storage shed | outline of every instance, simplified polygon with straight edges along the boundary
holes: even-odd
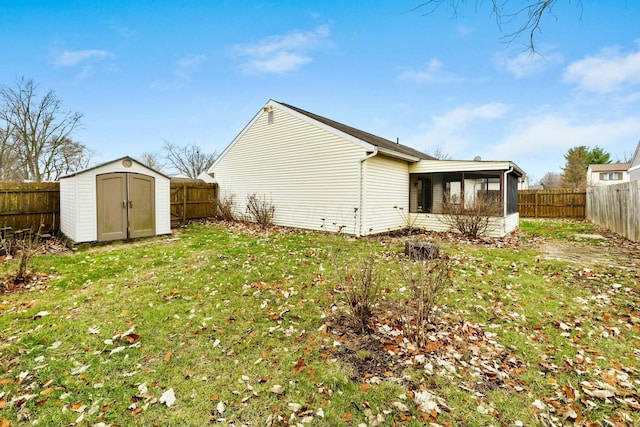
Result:
[[[60,178],[60,229],[65,236],[76,243],[86,242],[118,240],[167,234],[171,234],[170,219],[170,178],[127,156]]]

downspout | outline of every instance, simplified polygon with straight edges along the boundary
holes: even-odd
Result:
[[[378,154],[378,150],[376,147],[371,154],[366,155],[359,160],[358,171],[358,210],[356,213],[356,230],[354,230],[357,237],[361,237],[362,218],[363,204],[362,200],[363,190],[362,192],[363,184],[362,180],[363,174],[363,168],[364,162]]]
[[[503,180],[504,184],[503,185],[504,189],[503,204],[503,218],[507,216],[508,194],[508,177],[507,179],[508,174],[512,173],[514,169],[513,165],[506,171],[505,171]]]

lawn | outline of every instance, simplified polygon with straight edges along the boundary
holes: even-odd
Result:
[[[601,232],[586,222],[522,221],[520,233],[503,240],[465,241],[449,234],[393,235],[354,239],[347,236],[277,228],[264,231],[244,224],[199,223],[175,231],[171,236],[91,247],[34,257],[30,268],[40,280],[33,286],[0,294],[0,427],[24,425],[147,426],[257,425],[278,426],[292,425],[417,426],[428,424],[448,426],[583,425],[640,426],[640,271],[587,259],[578,263],[546,258],[542,247],[555,241],[598,253],[626,244],[631,258],[640,259],[637,247],[608,234],[604,239],[575,240],[572,235]],[[418,347],[407,335],[406,309],[415,301],[407,274],[409,262],[402,251],[407,238],[433,240],[448,261],[451,282],[437,298],[437,315]],[[364,333],[356,327],[347,303],[350,284],[366,260],[375,260],[373,280],[379,287]],[[18,269],[15,259],[0,263],[0,278]]]

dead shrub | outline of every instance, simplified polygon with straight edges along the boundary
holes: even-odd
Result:
[[[354,267],[346,266],[337,266],[334,258],[334,267],[336,271],[338,282],[346,298],[351,319],[355,330],[362,332],[368,331],[368,326],[374,313],[374,309],[378,302],[380,282],[378,272],[375,265],[376,261],[375,256],[371,255]]]
[[[221,199],[219,199],[216,205],[216,213],[215,218],[221,220],[226,221],[230,221],[230,222],[235,220],[234,209],[235,211],[235,205],[234,194],[226,195]]]
[[[440,221],[467,237],[474,238],[484,237],[487,233],[490,224],[491,218],[500,215],[500,202],[493,197],[484,196],[480,192],[471,203],[463,201],[457,202],[452,201],[450,197],[446,196],[442,206],[442,214],[438,216]]]
[[[275,211],[275,207],[271,201],[267,200],[265,196],[260,197],[255,193],[247,195],[246,216],[248,220],[257,224],[263,228],[265,228],[273,224],[273,222]]]
[[[35,233],[30,230],[25,230],[18,236],[14,235],[10,236],[3,236],[0,242],[0,254],[9,258],[18,258],[18,270],[11,281],[15,284],[20,284],[28,282],[30,278],[29,271],[30,262],[33,256],[42,248],[43,237],[42,231],[45,224],[41,224]]]
[[[437,302],[442,294],[452,284],[450,266],[448,258],[435,259],[409,260],[402,271],[411,296],[407,302],[407,310],[402,319],[404,336],[419,347],[425,347],[428,343],[428,330],[432,328],[437,318],[438,310]]]

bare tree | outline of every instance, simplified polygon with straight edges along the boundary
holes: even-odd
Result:
[[[18,166],[15,175],[37,181],[57,180],[61,173],[66,173],[81,165],[86,165],[92,153],[84,145],[71,139],[72,133],[81,126],[82,114],[63,111],[61,102],[51,90],[39,98],[38,87],[33,81],[22,78],[16,81],[15,87],[0,87],[0,122],[6,144],[11,150],[13,164]]]
[[[540,185],[545,189],[550,190],[558,189],[562,188],[562,175],[556,172],[547,172],[540,181]]]
[[[85,169],[89,164],[91,158],[94,152],[82,144],[69,138],[64,138],[57,151],[54,159],[52,163],[50,176],[55,180],[56,180],[60,177],[79,170]]]
[[[509,26],[515,26],[515,30],[507,30],[504,37],[508,41],[512,41],[524,34],[528,37],[528,47],[531,51],[535,51],[535,43],[534,39],[537,33],[541,33],[541,23],[544,17],[551,16],[555,16],[553,9],[559,0],[530,0],[524,1],[492,0],[488,2],[491,6],[492,12],[501,31],[505,31],[504,29]],[[481,0],[426,0],[417,5],[413,10],[424,10],[426,15],[430,14],[441,7],[445,7],[452,10],[454,15],[458,15],[460,8],[470,3],[474,4],[476,9],[480,9],[486,3]],[[581,12],[584,4],[581,0],[575,2]]]
[[[195,178],[201,173],[207,170],[213,163],[216,159],[217,155],[215,151],[209,154],[202,152],[199,147],[193,144],[184,146],[178,146],[165,140],[164,151],[165,149],[165,157],[169,164],[179,172],[191,178]]]
[[[3,129],[0,129],[0,181],[22,180],[18,173],[18,169],[19,163],[14,145],[11,137],[12,133],[9,123],[5,122]]]
[[[452,159],[450,155],[441,148],[443,147],[438,147],[431,153],[427,152],[428,155],[430,155],[436,159],[441,160],[450,160]]]
[[[143,152],[140,158],[141,163],[148,167],[157,171],[161,171],[164,167],[163,163],[158,153],[147,152]]]

